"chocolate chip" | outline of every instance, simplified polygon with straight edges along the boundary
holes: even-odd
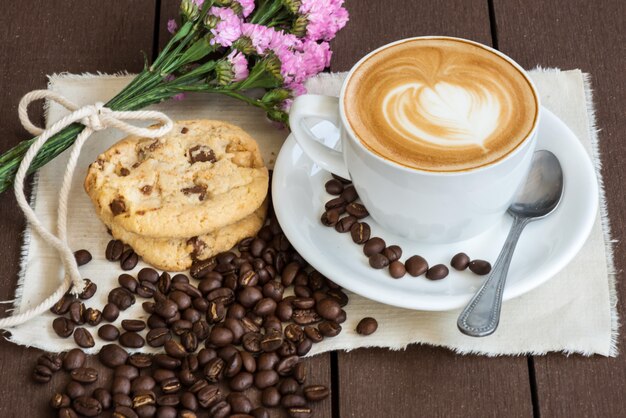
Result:
[[[197,162],[209,162],[213,163],[217,161],[214,151],[210,148],[206,146],[202,145],[197,145],[193,147],[188,150],[190,164],[193,164]]]
[[[154,188],[150,185],[145,185],[140,188],[141,193],[145,195],[150,195],[153,189]]]
[[[118,197],[111,201],[109,205],[110,209],[114,216],[116,216],[125,212],[126,211],[126,207],[124,199],[122,197]]]
[[[205,199],[206,195],[207,187],[202,185],[193,185],[195,186],[181,189],[181,192],[187,196],[191,194],[198,194],[198,198],[201,202]]]

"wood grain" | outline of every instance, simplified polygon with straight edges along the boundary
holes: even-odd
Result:
[[[621,242],[626,232],[626,195],[624,189],[626,178],[626,167],[623,162],[626,155],[624,136],[626,125],[624,106],[626,102],[626,85],[623,71],[626,66],[624,21],[626,14],[626,4],[622,1],[588,2],[584,0],[556,1],[495,0],[494,5],[500,49],[528,68],[538,65],[565,69],[578,68],[591,74],[603,165],[602,173],[604,178],[613,237],[620,242],[615,249],[618,297],[621,301],[626,295],[626,285],[622,281],[626,255],[626,248]],[[626,358],[623,354],[615,359],[596,357],[554,355],[534,358],[539,408],[542,417],[609,417],[624,416],[625,407],[624,386],[626,379]],[[626,307],[620,301],[618,308],[621,319],[626,317]],[[626,339],[622,333],[618,343],[623,349]]]
[[[394,352],[380,349],[358,350],[347,353],[338,353],[339,408],[341,417],[469,417],[500,416],[523,417],[533,416],[526,357],[489,359],[475,356],[458,356],[445,349],[422,346],[412,346],[405,351]],[[352,20],[333,42],[332,70],[337,71],[348,70],[359,58],[371,50],[388,42],[407,37],[430,35],[460,36],[491,45],[491,38],[487,1],[421,1],[417,2],[396,0],[381,2],[368,2],[352,0],[346,2]]]
[[[3,7],[0,29],[0,111],[0,152],[29,137],[19,124],[16,107],[21,96],[31,90],[46,87],[46,74],[67,71],[76,73],[97,72],[140,71],[143,64],[142,50],[151,55],[154,23],[154,0],[108,0],[105,5],[97,0],[79,0],[46,2],[25,0]],[[50,385],[38,386],[31,381],[30,375],[39,351],[18,346],[1,339],[0,344],[0,406],[0,417],[35,417],[56,416],[46,405],[55,388],[61,389],[60,375]],[[4,301],[13,297],[19,265],[19,251],[22,241],[21,236],[24,226],[23,218],[16,205],[11,190],[0,196],[0,257],[3,261],[3,279],[0,288],[0,298]],[[33,120],[42,122],[41,107],[34,106],[32,110]]]

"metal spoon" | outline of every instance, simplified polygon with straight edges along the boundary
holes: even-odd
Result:
[[[498,326],[504,288],[509,267],[517,242],[525,226],[532,221],[545,217],[554,211],[561,199],[563,188],[563,176],[560,164],[555,155],[548,151],[542,150],[534,153],[531,169],[525,183],[515,196],[513,204],[509,207],[508,212],[514,219],[511,229],[489,276],[461,313],[457,322],[458,329],[468,336],[481,337],[492,334]]]

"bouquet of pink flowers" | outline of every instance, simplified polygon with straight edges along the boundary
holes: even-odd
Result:
[[[116,96],[107,103],[106,107],[116,110],[136,110],[171,98],[180,99],[187,92],[202,92],[227,95],[244,101],[265,111],[270,119],[286,123],[288,110],[292,98],[305,92],[304,82],[329,66],[331,54],[329,42],[348,21],[348,14],[342,0],[221,0],[181,0],[179,21],[170,20],[167,26],[173,36],[152,64],[148,65]],[[44,144],[32,164],[31,172],[44,165],[70,146],[85,126],[74,124],[64,129]],[[0,156],[0,193],[11,185],[20,162],[34,139],[22,142]]]

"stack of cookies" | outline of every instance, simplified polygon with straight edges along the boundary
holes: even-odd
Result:
[[[98,216],[116,238],[128,244],[148,263],[159,269],[170,271],[181,271],[189,268],[194,260],[202,260],[229,249],[242,239],[256,234],[264,222],[267,209],[268,171],[264,165],[257,142],[239,127],[220,121],[202,120],[176,121],[172,132],[158,139],[130,136],[113,145],[90,165],[84,186],[94,205]]]

